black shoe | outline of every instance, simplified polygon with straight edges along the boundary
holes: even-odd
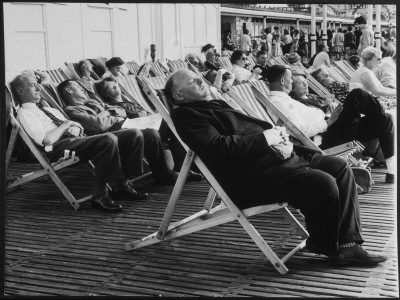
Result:
[[[386,173],[386,175],[385,182],[388,183],[394,183],[395,181],[395,176],[394,174]]]
[[[336,258],[331,260],[332,264],[340,266],[346,266],[350,265],[361,266],[375,266],[378,264],[387,260],[387,257],[379,255],[369,253],[358,244],[354,245],[356,246],[341,248],[339,249],[338,254]]]
[[[155,182],[160,185],[165,185],[174,186],[177,180],[179,173],[171,170],[167,172],[166,174],[159,176],[161,175],[156,176],[155,174],[154,178]]]
[[[187,178],[187,181],[201,181],[203,179],[203,175],[199,173],[197,173],[193,171],[189,171]]]
[[[137,192],[133,187],[132,183],[128,180],[123,188],[114,187],[111,193],[112,196],[115,197],[119,198],[124,197],[129,198],[133,200],[143,200],[148,199],[148,193]]]
[[[100,209],[104,211],[105,212],[121,212],[122,210],[122,206],[115,203],[113,201],[109,196],[107,192],[100,194],[92,197],[92,207]]]
[[[335,258],[337,254],[336,251],[331,251],[319,246],[315,243],[313,242],[309,239],[307,239],[306,242],[306,248],[309,252],[317,254],[321,254],[326,256],[330,258]]]

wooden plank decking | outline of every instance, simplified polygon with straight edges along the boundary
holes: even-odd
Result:
[[[231,223],[184,237],[128,252],[124,250],[124,244],[143,237],[157,230],[173,187],[155,186],[151,178],[143,179],[136,184],[139,190],[151,192],[149,199],[138,201],[120,200],[124,212],[117,214],[107,214],[91,208],[89,203],[84,203],[81,209],[75,213],[50,179],[45,178],[35,181],[7,194],[5,289],[6,295],[66,295],[77,296],[100,295],[161,296],[189,296],[338,297],[399,297],[398,276],[396,205],[396,185],[385,184],[383,170],[373,170],[374,187],[370,193],[360,196],[361,209],[366,250],[384,252],[390,259],[376,268],[332,267],[323,256],[314,255],[304,250],[298,253],[287,263],[289,274],[280,276],[236,222]],[[270,213],[253,218],[255,225],[278,253],[283,254],[297,237],[283,239],[281,234],[291,230],[278,213]],[[174,219],[182,218],[202,208],[209,186],[205,182],[186,184]],[[93,184],[93,177],[83,166],[74,172],[63,172],[61,177],[75,194],[90,194]],[[34,169],[37,165],[12,163],[11,172],[17,174],[24,170]]]

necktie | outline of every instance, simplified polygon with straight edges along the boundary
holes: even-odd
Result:
[[[64,121],[61,120],[54,116],[52,113],[45,109],[41,103],[39,103],[38,102],[37,107],[45,113],[53,122],[54,123],[58,126],[60,126]]]

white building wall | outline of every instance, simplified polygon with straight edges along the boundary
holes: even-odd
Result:
[[[150,59],[150,44],[156,44],[156,57],[161,60],[183,58],[189,52],[200,52],[203,45],[210,42],[218,48],[220,44],[220,8],[219,4],[129,3],[113,4],[91,3],[21,3],[11,2],[3,4],[4,8],[5,48],[6,72],[12,72],[27,69],[54,69],[60,67],[66,62],[76,62],[84,58],[121,56],[126,61],[135,60],[139,62]]]

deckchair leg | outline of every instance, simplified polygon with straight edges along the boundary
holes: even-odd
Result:
[[[174,211],[178,200],[180,196],[188,174],[194,158],[193,152],[189,150],[186,155],[185,159],[182,166],[177,180],[172,193],[162,221],[158,231],[157,238],[163,240],[165,236],[172,217]]]
[[[288,223],[292,225],[292,226],[296,231],[296,233],[304,239],[307,239],[309,236],[308,232],[306,230],[302,225],[293,215],[286,206],[285,208],[284,208],[280,210],[282,214]]]
[[[208,195],[203,208],[209,211],[212,207],[215,200],[216,195],[217,195],[214,189],[211,187],[209,191]]]
[[[6,171],[5,169],[6,174],[8,173],[8,169],[11,159],[11,158],[15,145],[19,129],[19,127],[15,125],[13,125],[12,128],[6,154]]]

